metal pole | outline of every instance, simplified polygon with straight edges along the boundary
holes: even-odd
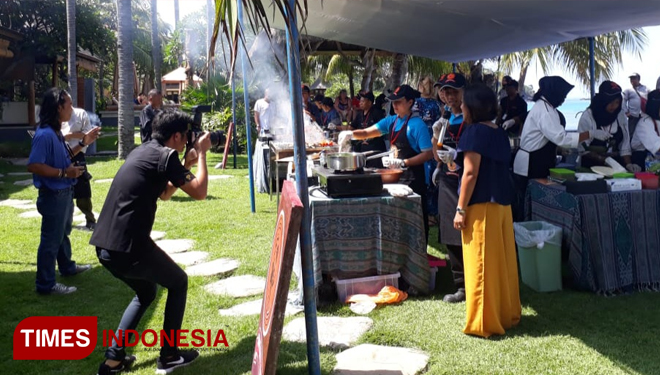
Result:
[[[251,212],[255,213],[255,202],[254,185],[252,159],[251,140],[251,131],[250,120],[248,84],[247,75],[248,68],[247,67],[247,52],[244,46],[241,49],[241,64],[243,79],[244,99],[245,113],[246,131],[248,164],[250,193]],[[238,21],[240,24],[242,29],[245,30],[243,23],[243,1],[237,1],[237,11]]]
[[[288,0],[285,9],[285,17],[288,17],[290,26],[286,31],[287,53],[289,80],[289,86],[291,98],[291,108],[293,123],[294,158],[296,169],[296,187],[304,208],[301,225],[300,238],[301,257],[303,278],[304,306],[307,340],[308,371],[310,375],[321,375],[317,324],[316,297],[314,274],[313,256],[311,242],[311,216],[309,203],[308,190],[307,161],[306,156],[300,69],[299,40],[296,17],[296,0]]]
[[[231,74],[232,105],[232,121],[234,124],[232,136],[233,142],[233,165],[235,170],[237,167],[237,156],[238,142],[236,137],[237,135],[236,129],[238,125],[236,121],[236,103],[235,80],[235,75],[233,71]],[[246,113],[249,113],[249,109],[246,109]]]
[[[455,73],[456,73],[457,68],[456,63],[452,63],[452,72]]]
[[[594,47],[595,42],[594,37],[590,37],[588,38],[589,44],[589,55],[590,77],[590,91],[591,97],[595,97],[595,52],[594,54],[595,45]]]

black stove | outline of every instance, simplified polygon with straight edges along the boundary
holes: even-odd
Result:
[[[379,174],[369,171],[360,170],[352,171],[337,171],[319,166],[313,169],[313,174],[318,177],[320,187],[328,196],[333,198],[348,197],[378,196],[382,194],[383,185],[381,177]]]

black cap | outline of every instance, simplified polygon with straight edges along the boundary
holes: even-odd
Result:
[[[442,74],[444,75],[440,76],[436,82],[435,84],[434,82],[434,87],[442,87],[442,86],[444,83],[445,79],[447,75],[448,74]]]
[[[324,95],[322,94],[317,94],[314,98],[314,102],[322,102],[324,98]]]
[[[360,98],[364,98],[372,102],[376,101],[375,100],[374,94],[371,92],[367,92],[365,93],[360,95]]]
[[[508,83],[504,86],[507,87],[515,87],[517,89],[519,85],[518,81],[512,79],[508,81]]]
[[[466,84],[466,80],[464,75],[459,73],[451,73],[446,75],[439,86],[442,89],[446,87],[450,87],[456,89],[463,89]]]
[[[387,97],[388,100],[393,101],[398,100],[402,98],[406,98],[408,100],[412,100],[420,97],[421,96],[420,92],[414,89],[408,85],[401,85],[394,90],[394,92]]]
[[[607,80],[602,82],[599,86],[598,93],[601,94],[608,96],[620,96],[622,92],[622,88],[616,83],[612,81]]]
[[[304,84],[303,84],[301,88],[302,92],[306,92],[305,91],[309,93],[310,91],[310,90],[309,86],[308,86]]]
[[[334,101],[329,97],[324,97],[322,100],[322,104],[327,106],[329,107],[333,107],[334,105]]]

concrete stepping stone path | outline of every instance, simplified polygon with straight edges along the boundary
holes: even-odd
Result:
[[[29,172],[28,172],[10,172],[6,174],[9,176],[29,176],[33,174]]]
[[[342,350],[351,347],[365,333],[373,326],[373,320],[366,317],[318,317],[317,320],[319,345],[325,347]],[[288,323],[284,328],[282,339],[293,342],[306,343],[306,330],[304,318],[297,318]]]
[[[152,240],[154,241],[158,241],[163,239],[166,235],[166,233],[161,231],[152,231],[150,235]]]
[[[8,200],[4,200],[0,201],[0,206],[19,206],[31,203],[33,202],[29,200],[22,200],[10,199],[6,199]]]
[[[186,268],[186,273],[190,276],[210,276],[223,275],[228,274],[235,271],[239,267],[239,263],[235,260],[226,258],[222,258],[220,259],[216,259],[209,262],[199,264]]]
[[[232,178],[232,176],[230,175],[208,175],[208,180],[218,180]]]
[[[157,245],[164,251],[169,254],[181,253],[190,250],[194,245],[194,241],[189,239],[170,239],[166,240],[162,240],[156,241],[156,245]]]
[[[3,178],[4,176],[4,174],[0,173],[0,178]]]
[[[186,266],[191,266],[197,264],[206,260],[209,256],[208,252],[198,251],[188,251],[186,252],[170,254],[169,255],[175,263],[180,264]]]
[[[36,210],[32,210],[34,211],[29,211],[23,212],[18,215],[21,218],[39,218],[41,217],[40,213]]]
[[[260,315],[262,306],[263,299],[259,299],[252,301],[246,302],[232,307],[228,309],[220,309],[219,314],[223,316],[231,316],[238,317],[256,315]],[[285,311],[285,316],[291,316],[303,311],[305,309],[301,306],[295,306],[288,302]]]
[[[29,161],[29,158],[9,158],[7,159],[12,165],[19,166],[27,166]]]
[[[95,183],[110,183],[114,180],[112,178],[110,179],[104,179],[94,180]]]
[[[427,368],[429,356],[421,351],[397,347],[392,347],[369,344],[363,344],[356,347],[348,349],[336,355],[337,363],[333,371],[333,375],[378,375],[389,374],[412,375],[420,374]]]
[[[33,184],[33,180],[31,179],[25,179],[27,180],[22,180],[16,181],[15,180],[14,185],[21,186],[29,186]]]
[[[205,290],[212,294],[221,295],[226,295],[234,298],[245,297],[262,294],[265,288],[266,282],[265,278],[252,275],[242,275],[240,276],[235,276],[212,283],[205,286]]]
[[[25,204],[9,206],[16,209],[23,210],[36,210],[37,208],[36,203],[29,203]]]

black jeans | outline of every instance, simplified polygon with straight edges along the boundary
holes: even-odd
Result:
[[[187,275],[170,257],[154,244],[152,242],[153,248],[139,256],[129,253],[115,252],[97,248],[97,256],[101,264],[117,278],[124,282],[135,291],[136,295],[129,304],[124,313],[117,330],[123,331],[120,344],[113,340],[112,346],[107,349],[105,354],[106,358],[114,360],[123,360],[126,356],[123,345],[125,338],[124,332],[130,329],[134,330],[147,309],[156,297],[158,284],[168,289],[168,295],[165,310],[163,328],[168,335],[181,328],[186,303],[188,280]],[[165,339],[165,343],[160,352],[161,357],[177,355],[177,346],[170,346]],[[129,337],[130,342],[133,342],[133,338]]]

